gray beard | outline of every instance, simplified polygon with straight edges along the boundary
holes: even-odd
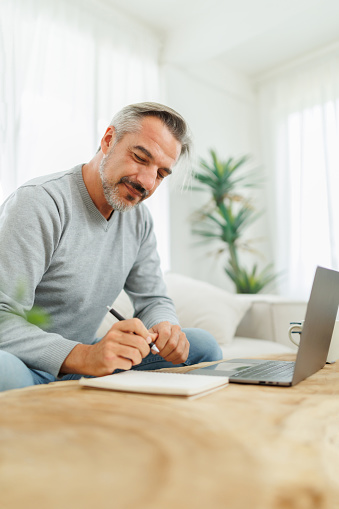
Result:
[[[119,184],[121,181],[118,182],[108,179],[106,175],[106,165],[109,154],[103,158],[100,164],[99,169],[100,176],[103,188],[104,195],[107,202],[114,210],[121,212],[125,212],[130,210],[134,207],[138,206],[141,202],[141,201],[149,194],[145,192],[145,196],[141,200],[134,204],[134,198],[130,196],[131,202],[129,203],[122,199],[119,194]],[[127,200],[129,199],[127,195]],[[128,179],[125,180],[128,181]]]

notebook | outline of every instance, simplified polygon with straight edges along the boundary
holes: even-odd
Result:
[[[217,378],[213,376],[205,376],[187,377],[187,374],[149,371],[140,371],[132,370],[101,377],[91,378],[81,378],[79,382],[81,386],[118,391],[141,393],[180,396],[191,399],[203,396],[228,385],[228,377],[222,376]]]
[[[295,362],[281,361],[268,361],[257,359],[233,359],[195,370],[188,373],[190,375],[228,376],[230,382],[237,383],[266,385],[289,386],[296,384],[318,371],[325,365],[337,314],[339,302],[339,272],[321,267],[317,267],[309,300],[302,332],[300,336],[300,344]]]

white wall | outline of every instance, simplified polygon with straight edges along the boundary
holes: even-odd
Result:
[[[256,113],[256,97],[247,78],[222,66],[216,61],[212,61],[207,64],[184,69],[170,65],[163,66],[163,74],[167,103],[182,114],[189,123],[194,136],[196,156],[207,158],[209,148],[214,148],[222,160],[230,156],[237,157],[248,154],[258,160],[258,149]],[[197,246],[200,238],[191,234],[191,214],[206,201],[206,195],[195,191],[188,191],[182,193],[176,189],[172,189],[170,195],[171,255],[171,270],[207,281],[218,286],[232,290],[233,286],[223,271],[224,260],[222,256],[208,255],[212,247]],[[266,220],[262,219],[256,223],[251,232],[251,237],[266,237]],[[263,205],[262,194],[256,192],[256,204],[261,210]],[[261,244],[256,247],[261,251],[263,247]]]

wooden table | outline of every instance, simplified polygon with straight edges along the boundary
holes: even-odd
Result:
[[[292,388],[279,388],[230,384],[227,388],[200,399],[188,400],[172,397],[131,394],[80,388],[76,382],[55,383],[0,394],[0,509],[50,509],[66,507],[88,509],[165,509],[169,508],[220,509],[334,509],[339,507],[339,364],[326,366],[321,372]]]

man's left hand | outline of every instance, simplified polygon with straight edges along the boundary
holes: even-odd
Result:
[[[189,347],[190,345],[185,334],[178,325],[174,325],[167,321],[154,325],[149,331],[153,333],[157,333],[158,337],[155,342],[156,345],[159,350],[159,355],[167,361],[169,361],[175,364],[180,364],[186,361],[189,353]]]

